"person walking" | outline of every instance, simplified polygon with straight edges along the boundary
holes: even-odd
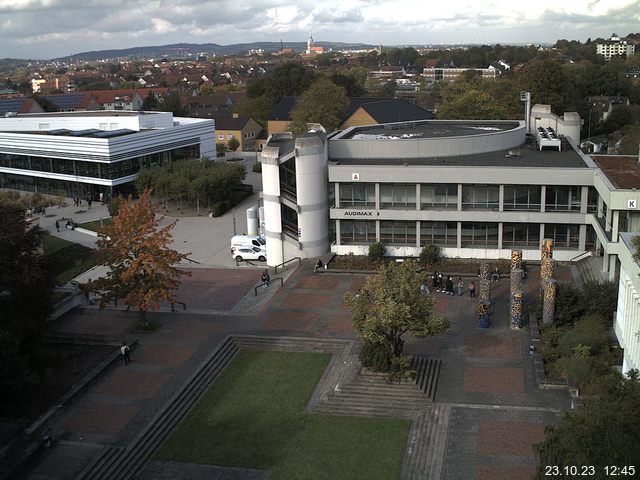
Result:
[[[500,272],[499,267],[496,266],[493,273],[492,278],[493,281],[495,282],[499,282],[500,278]]]
[[[464,282],[461,277],[458,277],[457,283],[458,295],[458,296],[462,296],[463,291],[464,287]]]
[[[437,291],[438,279],[438,272],[436,271],[435,270],[431,277],[432,283],[432,289],[433,291]]]
[[[445,284],[445,293],[448,295],[454,295],[454,289],[453,280],[451,276],[447,276],[447,278]]]
[[[124,360],[124,364],[127,365],[131,362],[130,355],[130,348],[125,341],[120,348],[121,354],[123,356]]]
[[[446,291],[446,287],[444,283],[445,280],[443,275],[440,271],[438,274],[438,292],[444,292]]]
[[[59,232],[60,232],[60,225],[58,220],[56,220],[55,225],[56,231]]]
[[[475,298],[475,292],[476,288],[474,280],[469,283],[469,298]]]
[[[263,285],[264,288],[267,288],[269,286],[270,280],[270,276],[268,270],[265,269],[263,273],[262,274],[261,278]]]

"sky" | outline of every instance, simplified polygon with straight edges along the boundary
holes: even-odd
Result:
[[[585,42],[586,38],[609,37],[614,32],[623,36],[640,30],[640,0],[447,0],[302,0],[293,2],[276,0],[0,0],[0,57],[44,59],[61,57],[87,51],[161,45],[183,42],[228,44],[258,41],[306,41],[310,31],[316,41],[353,42],[388,45],[411,45],[481,43],[552,43],[563,38]]]

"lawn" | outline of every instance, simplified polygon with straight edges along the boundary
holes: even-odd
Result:
[[[100,220],[96,220],[84,223],[78,224],[77,227],[78,227],[93,231],[97,231],[101,226],[110,226],[113,222],[112,218],[107,218]]]
[[[96,265],[96,259],[93,249],[50,235],[45,235],[42,243],[44,255],[46,256],[48,265],[51,272],[55,279],[55,283],[61,285],[67,282]]]
[[[240,350],[234,360],[214,383],[155,455],[155,459],[235,467],[271,470],[270,479],[381,479],[398,478],[410,426],[409,420],[334,416],[307,414],[303,411],[330,358],[330,354],[314,353],[292,353]]]

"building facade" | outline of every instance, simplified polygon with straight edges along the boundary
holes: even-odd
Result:
[[[614,33],[610,39],[596,45],[596,53],[599,55],[603,55],[606,61],[608,61],[615,56],[632,56],[635,52],[635,46],[633,43],[629,43],[626,39],[622,39],[615,34]]]
[[[268,166],[263,152],[263,185],[265,196],[265,215],[276,254],[269,250],[269,262],[279,263],[294,256],[311,257],[322,253],[320,246],[339,254],[366,254],[370,244],[380,241],[386,244],[388,255],[417,257],[424,246],[431,243],[439,245],[446,256],[468,258],[508,258],[512,248],[522,249],[525,260],[539,260],[540,244],[545,237],[554,240],[554,258],[567,261],[589,250],[602,258],[602,270],[614,279],[620,231],[640,229],[640,192],[611,181],[604,169],[577,148],[581,119],[572,111],[558,118],[545,105],[535,105],[527,121],[423,121],[353,127],[324,137],[324,133],[309,133],[306,137],[317,136],[316,170],[322,173],[321,158],[326,155],[326,190],[320,188],[321,180],[300,171],[308,167],[298,138],[275,136],[267,142]],[[301,228],[307,216],[328,217],[328,230]],[[306,197],[303,204],[299,200],[302,191]]]
[[[208,157],[215,158],[215,130],[213,120],[174,117],[170,112],[134,112],[96,111],[81,112],[29,114],[0,118],[0,188],[7,188],[68,196],[78,195],[96,197],[100,192],[107,197],[117,193],[129,193],[141,166],[163,165],[180,159]]]
[[[622,373],[626,373],[632,369],[640,369],[640,266],[634,257],[637,252],[632,243],[634,233],[622,233],[619,251],[620,269],[617,310],[615,314],[614,329],[619,343],[623,351]]]

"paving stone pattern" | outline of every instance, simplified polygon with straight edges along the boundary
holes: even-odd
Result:
[[[95,478],[129,478],[124,471],[140,471],[141,478],[169,478],[182,480],[214,477],[220,471],[203,467],[145,463],[155,447],[156,440],[167,433],[197,394],[183,401],[177,400],[228,335],[248,337],[285,337],[294,342],[317,342],[316,348],[329,348],[321,342],[351,342],[356,339],[342,296],[363,286],[365,276],[354,274],[312,273],[312,262],[305,262],[289,274],[283,289],[274,282],[256,298],[252,288],[259,283],[260,268],[242,267],[235,269],[193,269],[193,276],[184,279],[181,296],[188,306],[187,311],[149,313],[149,319],[162,325],[150,335],[130,332],[137,319],[136,313],[115,309],[80,308],[65,315],[52,328],[61,332],[107,335],[128,340],[138,338],[138,348],[132,352],[132,365],[117,364],[99,379],[77,400],[45,427],[60,441],[32,469],[28,479],[92,478],[78,474],[93,465],[103,472]],[[432,293],[438,311],[445,312],[452,322],[452,330],[436,338],[406,339],[406,352],[442,361],[433,403],[425,400],[421,411],[416,409],[401,478],[451,479],[526,478],[535,466],[532,444],[540,440],[544,426],[556,422],[561,410],[570,406],[566,391],[544,391],[537,388],[532,361],[528,356],[529,329],[510,331],[508,312],[508,281],[492,284],[492,327],[486,331],[477,329],[477,300],[469,299],[466,290],[462,297]],[[327,371],[309,403],[320,404],[337,384],[343,386],[354,379],[359,368],[354,360],[358,350],[352,345],[348,350],[336,350],[331,362],[345,368]],[[525,307],[539,292],[536,269],[532,267],[525,283]],[[264,478],[260,472],[253,477],[226,471],[218,478]],[[559,266],[557,277],[568,282],[573,277],[569,268]],[[122,470],[111,471],[107,467],[114,458],[122,458]],[[161,419],[179,407],[168,423]],[[206,386],[205,378],[196,382],[198,390]],[[164,468],[172,474],[153,477]],[[261,341],[253,340],[255,349]]]

